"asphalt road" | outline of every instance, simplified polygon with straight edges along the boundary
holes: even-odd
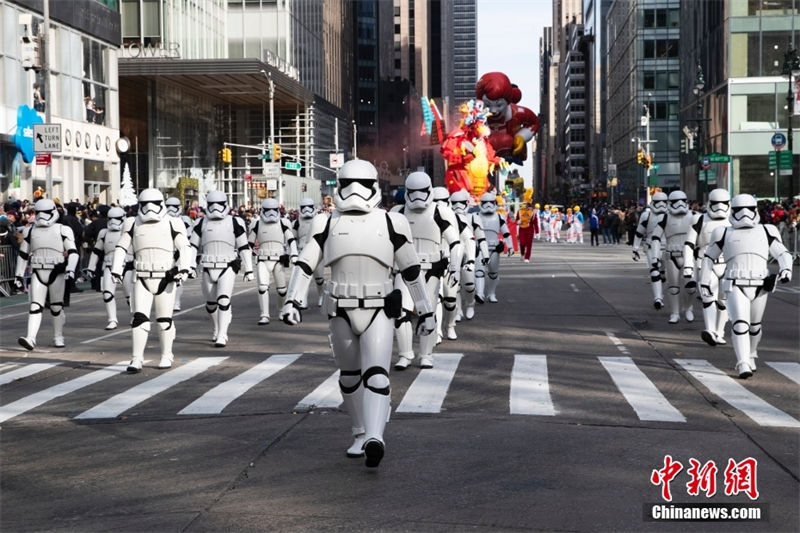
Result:
[[[214,349],[198,281],[188,282],[177,318],[176,364],[170,371],[158,370],[158,340],[153,327],[142,373],[129,375],[123,371],[130,356],[130,333],[124,326],[109,334],[99,293],[76,293],[67,311],[66,348],[47,347],[53,329],[46,314],[35,351],[26,353],[15,341],[25,331],[26,307],[20,296],[0,300],[0,531],[21,531],[800,531],[800,310],[800,275],[769,297],[757,374],[746,381],[736,378],[731,344],[711,348],[701,341],[700,305],[695,323],[667,324],[667,310],[653,310],[645,265],[631,261],[628,247],[536,243],[533,261],[527,265],[515,257],[503,259],[498,303],[479,306],[474,320],[458,323],[458,339],[438,345],[434,370],[391,372],[393,415],[386,432],[387,454],[378,469],[365,469],[363,460],[344,457],[349,441],[349,419],[327,387],[335,378],[324,319],[311,309],[297,328],[279,323],[274,299],[271,325],[259,326],[254,283],[237,282],[229,345]],[[644,516],[655,505],[698,504],[733,507],[758,505],[762,519],[747,521],[651,521]],[[691,459],[716,466],[714,494],[708,484],[689,494]],[[664,469],[666,455],[683,466],[669,484],[672,502],[663,499],[664,484],[650,479]]]

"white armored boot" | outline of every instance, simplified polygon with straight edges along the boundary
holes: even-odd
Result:
[[[150,329],[150,322],[148,321],[132,328],[132,350],[133,354],[132,359],[127,368],[128,372],[133,373],[141,371],[143,364],[143,355]]]
[[[414,358],[413,345],[413,333],[411,321],[405,321],[396,328],[396,335],[399,358],[398,359],[394,366],[395,370],[403,370],[408,367],[411,362]]]
[[[63,308],[62,308],[57,315],[53,316],[54,335],[53,342],[53,346],[58,347],[65,347],[65,342],[63,334],[63,328],[66,321],[66,317]]]
[[[390,395],[376,393],[371,390],[367,389],[364,392],[364,418],[366,431],[365,436],[364,450],[366,457],[365,466],[372,468],[377,467],[382,460],[385,450],[385,446],[383,438],[384,429],[389,416],[390,406]],[[374,382],[371,384],[375,387],[378,376],[374,376],[370,379]],[[388,378],[384,380],[388,389]]]
[[[174,357],[172,350],[173,343],[176,336],[176,329],[173,321],[170,325],[168,329],[159,329],[159,338],[162,356],[157,368],[161,369],[171,368]]]
[[[704,329],[701,334],[701,338],[708,344],[711,346],[715,346],[718,344],[717,339],[716,329],[711,329],[718,326],[718,314],[716,306],[714,302],[711,302],[709,306],[703,303],[703,316],[704,324],[707,325],[707,329]]]
[[[364,456],[365,429],[363,413],[364,408],[363,403],[364,388],[359,385],[356,391],[352,393],[346,393],[342,390],[343,405],[351,417],[352,433],[354,440],[351,446],[347,449],[346,454],[348,458],[358,458]]]
[[[263,294],[259,292],[259,297],[260,317],[257,325],[264,325],[269,324],[270,320],[269,305],[269,288],[263,293]]]
[[[218,308],[218,333],[215,340],[215,347],[222,347],[226,346],[228,338],[227,334],[228,332],[229,326],[232,320],[232,310],[230,308],[223,310]]]
[[[108,323],[105,329],[110,330],[116,329],[118,325],[116,303],[116,301],[112,294],[111,300],[105,302],[106,306],[106,310],[108,318]]]
[[[499,283],[499,272],[492,277],[490,273],[489,278],[487,282],[487,289],[488,291],[487,300],[492,303],[496,303],[498,301],[496,295],[496,290]]]
[[[32,350],[36,345],[36,339],[42,320],[42,311],[35,313],[29,313],[27,327],[27,336],[18,338],[18,343],[28,350]]]

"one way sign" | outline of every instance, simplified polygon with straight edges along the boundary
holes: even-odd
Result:
[[[34,152],[43,152],[48,153],[57,152],[61,152],[61,124],[52,123],[48,124],[34,124]]]

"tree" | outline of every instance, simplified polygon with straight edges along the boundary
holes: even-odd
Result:
[[[120,195],[120,204],[123,206],[129,206],[137,204],[137,196],[133,184],[128,163],[125,163],[122,175]]]

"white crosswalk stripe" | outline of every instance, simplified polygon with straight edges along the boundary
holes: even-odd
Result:
[[[0,407],[0,423],[12,418],[41,405],[55,398],[60,397],[118,374],[126,370],[129,361],[127,360],[87,374],[64,383],[59,384],[28,396],[4,406]]]
[[[767,362],[766,364],[796,383],[800,385],[800,363],[792,362]]]
[[[519,355],[515,355],[511,378],[510,393],[510,414],[525,415],[555,416],[556,412],[549,391],[546,355]]]
[[[256,385],[297,360],[301,354],[278,354],[270,357],[266,360],[231,379],[213,388],[182,410],[177,414],[218,414],[233,401]]]
[[[338,383],[339,379],[339,372],[338,370],[331,375],[319,386],[296,405],[294,409],[300,411],[307,411],[313,408],[337,408],[342,404],[343,400]]]
[[[774,407],[751,392],[731,377],[704,360],[688,359],[676,359],[675,361],[713,393],[721,398],[735,408],[739,410],[761,426],[799,428],[800,423],[788,414]]]
[[[676,409],[668,401],[659,391],[656,387],[636,365],[630,357],[598,357],[601,363],[609,374],[619,390],[638,415],[639,419],[649,421],[682,422],[686,421],[685,417]]]
[[[61,364],[62,363],[33,363],[18,369],[1,374],[0,375],[0,385],[4,385],[13,381],[27,377]]]
[[[439,413],[462,356],[462,354],[434,354],[434,368],[422,370],[407,391],[403,399],[396,409],[396,412],[423,413]]]
[[[204,371],[210,367],[220,363],[228,357],[205,357],[196,359],[182,366],[175,368],[148,381],[134,387],[125,392],[119,394],[78,415],[75,419],[113,418],[153,396]]]

